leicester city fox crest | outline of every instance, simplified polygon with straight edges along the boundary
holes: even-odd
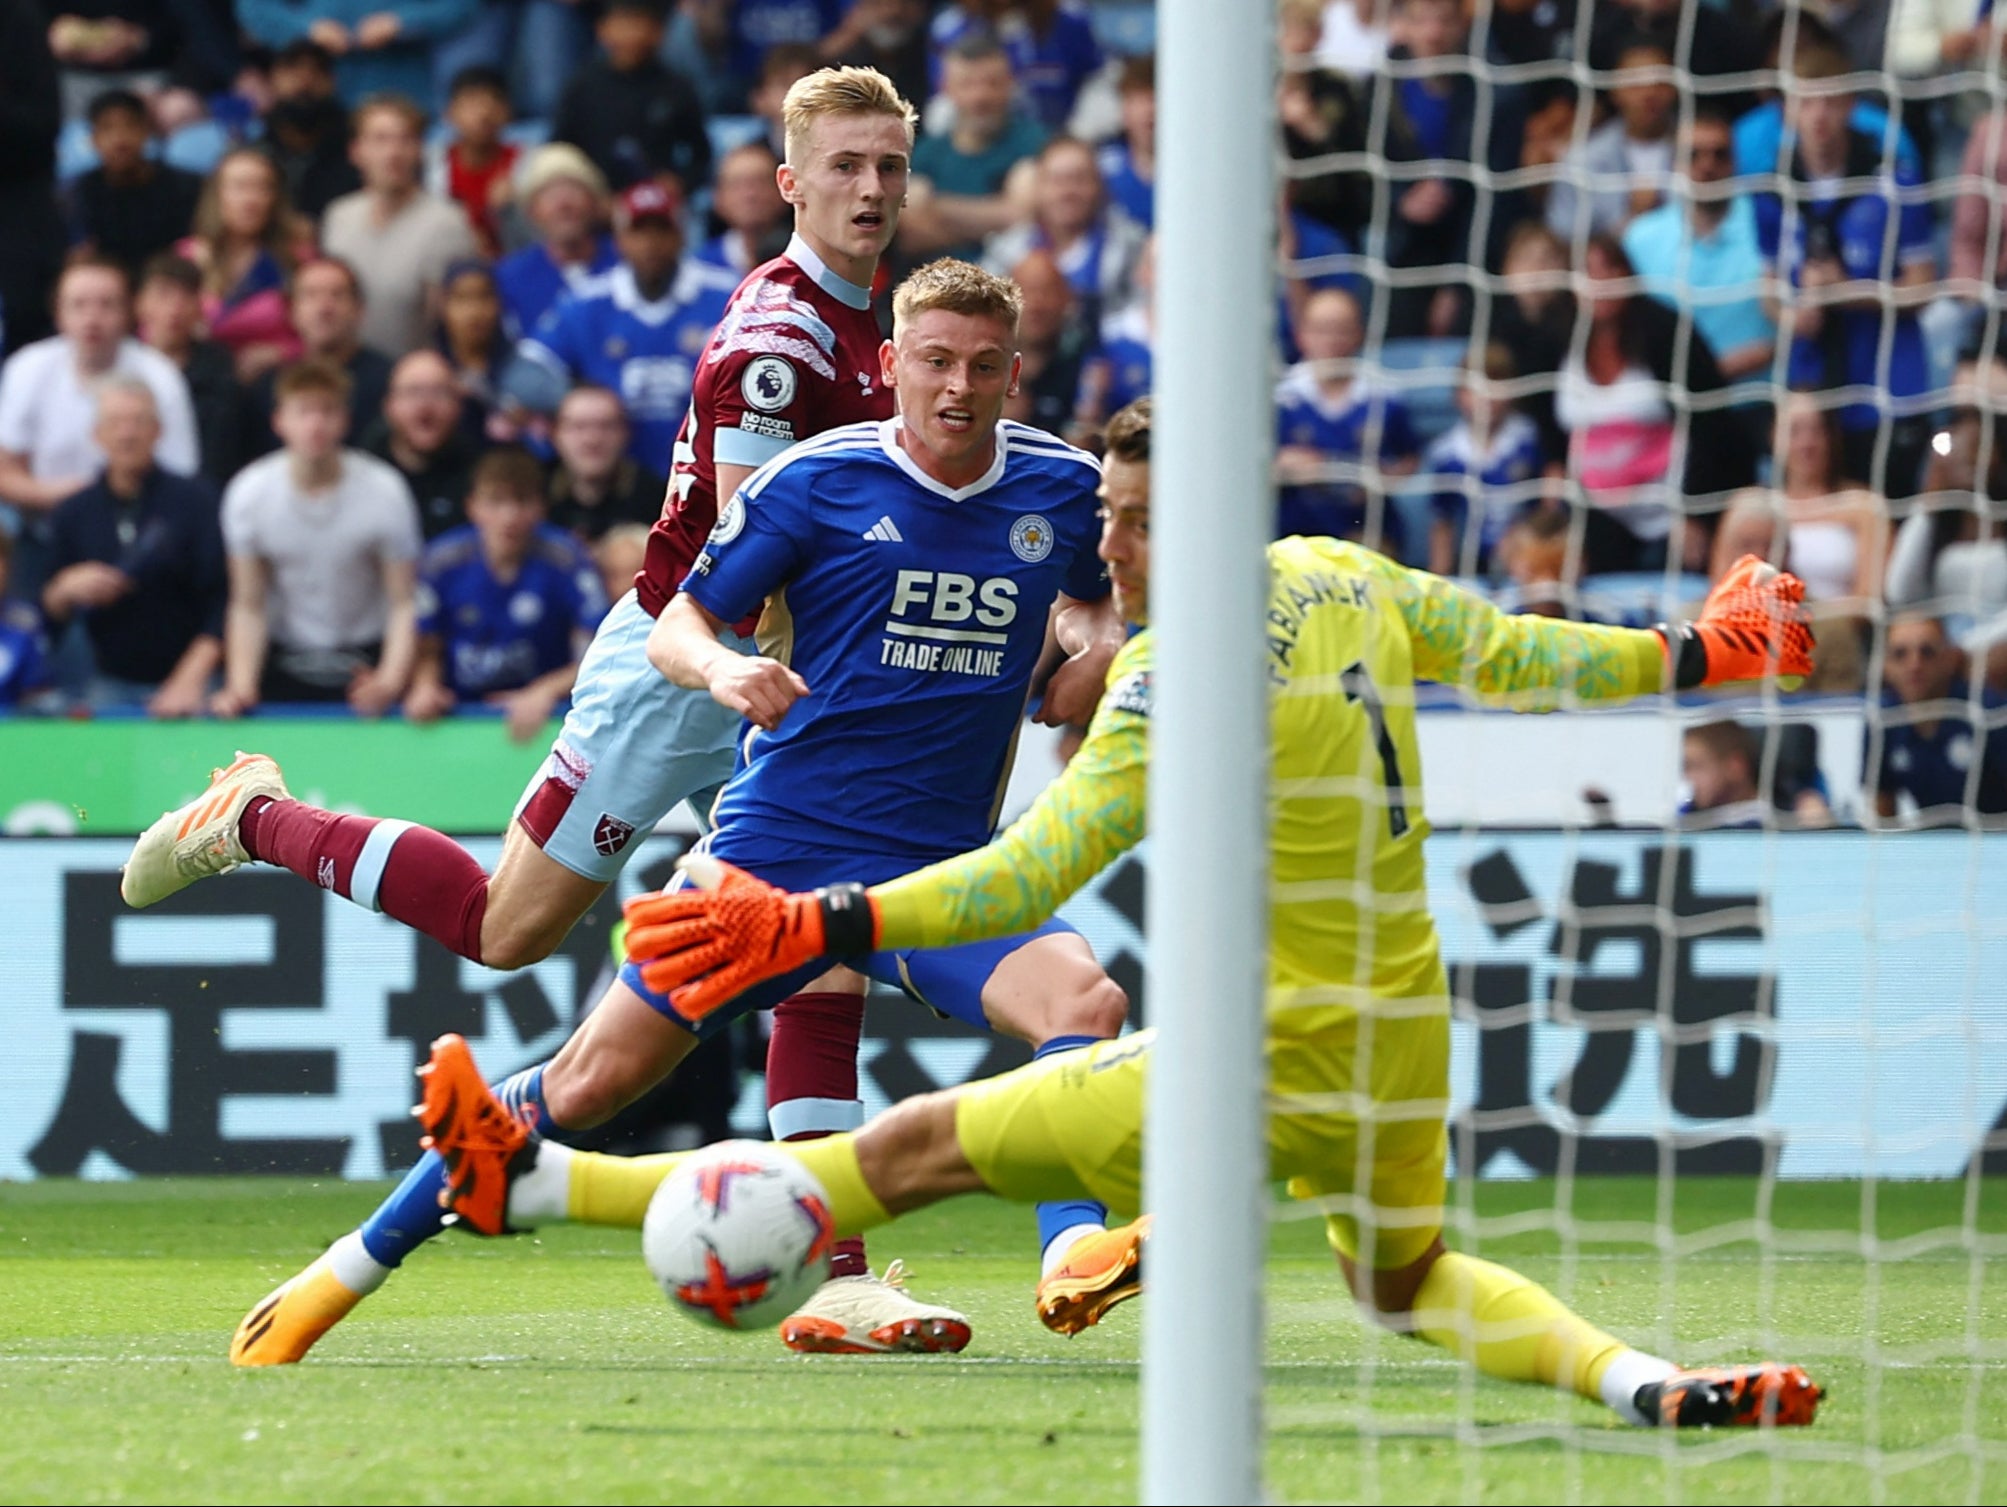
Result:
[[[1050,521],[1040,514],[1025,514],[1012,524],[1009,535],[1010,546],[1017,557],[1026,563],[1035,564],[1047,558],[1054,548],[1055,534]]]

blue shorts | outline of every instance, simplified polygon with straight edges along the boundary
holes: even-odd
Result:
[[[639,844],[678,803],[689,799],[702,821],[718,789],[731,775],[742,721],[702,691],[674,686],[649,663],[645,647],[653,622],[631,591],[609,612],[583,658],[568,713],[555,745],[518,803],[515,818],[546,855],[586,879],[611,884]],[[725,641],[743,652],[756,652],[750,641],[729,635]]]
[[[982,990],[1000,962],[1035,938],[1076,932],[1071,925],[1054,917],[1030,932],[943,948],[875,952],[865,957],[834,959],[874,980],[892,986],[939,1014],[984,1030],[991,1029],[981,1003]],[[785,850],[765,839],[736,837],[728,826],[706,837],[698,847],[790,892],[807,892],[827,884],[857,882],[872,885],[891,880],[925,864],[908,857]],[[827,958],[759,984],[693,1025],[681,1016],[665,996],[649,988],[632,962],[623,965],[619,978],[661,1014],[706,1039],[745,1013],[778,1005],[832,965]]]

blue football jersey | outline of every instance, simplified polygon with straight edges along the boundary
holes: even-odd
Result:
[[[1417,456],[1419,445],[1407,406],[1393,390],[1356,376],[1345,393],[1333,399],[1321,391],[1313,365],[1307,362],[1291,368],[1276,387],[1277,443],[1279,447],[1305,447],[1320,451],[1335,466],[1361,467],[1369,460],[1380,466]],[[1360,482],[1340,477],[1329,481],[1279,488],[1276,533],[1356,537],[1367,520],[1366,494]],[[1382,523],[1384,539],[1397,551],[1402,545],[1399,512],[1388,508]]]
[[[1020,94],[1040,122],[1052,131],[1063,130],[1082,86],[1102,67],[1104,59],[1089,16],[1075,0],[1062,0],[1048,17],[1042,34],[1022,12],[1006,10],[1001,20],[993,24],[978,13],[958,4],[942,9],[931,22],[929,35],[934,86],[939,89],[944,71],[943,60],[964,37],[987,32],[993,35],[1009,55]]]
[[[630,455],[655,474],[668,475],[676,436],[688,409],[697,362],[724,313],[738,279],[728,271],[686,256],[666,295],[653,303],[644,300],[629,268],[622,265],[587,284],[580,292],[560,297],[519,351],[569,384],[592,382],[619,393],[632,425]]]
[[[602,577],[572,535],[548,525],[540,526],[523,563],[511,580],[498,579],[483,553],[477,529],[468,524],[441,537],[427,551],[421,562],[418,592],[418,631],[441,638],[445,682],[463,701],[515,689],[573,661],[583,638],[592,634],[607,611]]]
[[[10,708],[28,694],[41,688],[47,679],[47,647],[39,612],[32,604],[16,601],[0,602],[0,711]]]
[[[565,293],[577,290],[620,264],[610,236],[602,235],[596,242],[591,263],[581,267],[559,267],[542,243],[534,243],[502,258],[494,267],[494,277],[503,304],[506,333],[513,339],[531,333]]]
[[[1109,590],[1096,550],[1098,466],[1091,457],[1025,424],[1002,423],[996,461],[979,481],[953,491],[927,477],[898,444],[899,420],[845,426],[802,443],[755,472],[727,506],[682,587],[709,612],[729,623],[767,606],[758,631],[762,651],[793,666],[810,688],[773,733],[746,727],[733,776],[712,813],[717,826],[779,840],[795,850],[856,851],[929,860],[986,842],[1051,608],[1058,595],[1097,601]]]
[[[1505,413],[1480,452],[1469,422],[1460,421],[1429,446],[1424,465],[1433,485],[1432,508],[1436,517],[1459,527],[1475,512],[1479,526],[1478,566],[1484,569],[1509,525],[1538,500],[1533,482],[1542,475],[1544,464],[1538,428],[1524,413]]]
[[[1907,791],[1922,812],[1936,812],[1940,821],[1947,815],[1941,808],[1956,808],[1965,805],[1971,769],[1978,762],[1980,771],[1973,794],[1973,809],[1985,816],[2007,812],[2007,728],[1989,726],[2007,704],[2007,698],[1982,687],[1980,694],[1981,725],[1976,727],[1966,715],[1943,716],[1929,726],[1910,720],[1895,692],[1885,689],[1881,695],[1880,758],[1876,760],[1876,729],[1872,722],[1864,727],[1862,764],[1866,788],[1894,796]],[[1970,687],[1956,683],[1947,695],[1959,702],[1968,702]]]
[[[1120,140],[1102,145],[1097,158],[1108,197],[1146,230],[1154,228],[1154,179],[1144,179],[1137,170],[1133,156],[1126,142]]]
[[[1152,330],[1141,310],[1133,307],[1102,322],[1100,345],[1083,364],[1078,401],[1096,406],[1103,416],[1112,416],[1133,401],[1152,392],[1153,368]]]
[[[1846,179],[1821,183],[1795,182],[1795,204],[1767,192],[1754,196],[1759,249],[1795,288],[1807,259],[1836,258],[1849,279],[1888,283],[1912,264],[1936,258],[1930,205],[1921,197],[1919,172],[1899,159],[1893,169],[1884,169],[1880,140],[1864,138],[1856,129],[1851,140]],[[1788,379],[1792,387],[1825,388],[1854,385],[1878,389],[1898,399],[1920,395],[1928,386],[1928,361],[1921,326],[1914,311],[1891,307],[1885,312],[1890,328],[1886,363],[1882,355],[1884,309],[1828,308],[1820,335],[1791,339]],[[1840,422],[1848,429],[1871,427],[1879,421],[1878,404],[1864,401],[1839,408]],[[1874,180],[1875,188],[1856,193],[1841,193],[1840,182]]]

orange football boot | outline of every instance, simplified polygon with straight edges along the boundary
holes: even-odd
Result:
[[[1141,1256],[1151,1230],[1152,1216],[1145,1215],[1130,1224],[1082,1237],[1071,1246],[1060,1266],[1039,1282],[1036,1292],[1037,1313],[1046,1326],[1056,1332],[1070,1337],[1099,1322],[1110,1309],[1142,1292]]]
[[[361,1303],[363,1295],[352,1291],[337,1278],[325,1254],[260,1301],[241,1322],[232,1339],[229,1354],[233,1366],[256,1367],[297,1363],[328,1330]]]
[[[429,1062],[417,1071],[423,1082],[423,1100],[413,1111],[425,1130],[420,1145],[439,1154],[445,1162],[446,1186],[440,1196],[441,1205],[470,1229],[488,1236],[514,1233],[507,1221],[510,1162],[533,1140],[532,1131],[503,1108],[476,1067],[466,1040],[455,1033],[435,1039]]]
[[[1751,1364],[1679,1370],[1665,1380],[1640,1387],[1633,1404],[1659,1427],[1770,1426],[1810,1426],[1824,1394],[1800,1365],[1765,1362]]]

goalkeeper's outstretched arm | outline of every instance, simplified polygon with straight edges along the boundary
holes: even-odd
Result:
[[[1144,833],[1148,746],[1149,638],[1145,634],[1118,654],[1109,688],[1082,747],[1066,770],[997,842],[873,888],[841,885],[792,896],[707,857],[684,860],[691,872],[716,889],[636,897],[627,904],[629,955],[651,987],[667,993],[688,1021],[720,1007],[752,984],[820,959],[968,942],[1029,931]],[[1458,686],[1485,700],[1527,712],[1774,675],[1786,684],[1810,672],[1811,635],[1804,622],[1801,582],[1747,556],[1715,587],[1697,621],[1633,631],[1508,614],[1442,580],[1335,541],[1320,541],[1340,569],[1364,573],[1400,614],[1410,636],[1414,676]]]
[[[1110,685],[1081,748],[1061,775],[995,843],[869,889],[850,883],[792,896],[716,860],[694,855],[682,863],[702,887],[641,896],[628,901],[626,951],[648,985],[667,994],[686,1020],[694,1021],[727,1003],[752,984],[820,958],[956,944],[1029,931],[1048,919],[1069,896],[1143,836],[1147,772],[1147,639],[1138,639],[1117,656]]]
[[[1448,581],[1360,550],[1348,563],[1364,555],[1375,585],[1388,594],[1409,630],[1415,678],[1455,686],[1484,702],[1523,712],[1543,712],[1582,702],[1620,701],[1647,694],[1778,676],[1787,690],[1810,671],[1811,636],[1802,616],[1802,584],[1751,556],[1742,557],[1713,589],[1698,620],[1642,630],[1572,622],[1543,616],[1509,614]]]
[[[877,946],[888,949],[943,946],[1015,934],[1038,926],[1109,863],[1144,836],[1148,749],[1147,668],[1125,668],[1136,660],[1133,652],[1118,660],[1108,690],[1079,750],[1061,773],[995,842],[872,888],[867,894],[877,918]]]

